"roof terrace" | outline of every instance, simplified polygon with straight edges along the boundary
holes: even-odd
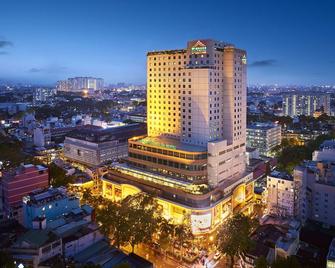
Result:
[[[202,146],[187,144],[180,142],[180,140],[171,138],[163,137],[150,137],[146,136],[135,141],[141,143],[144,145],[148,145],[161,148],[164,149],[169,149],[182,151],[191,152],[198,152],[203,153],[207,152],[207,148]]]

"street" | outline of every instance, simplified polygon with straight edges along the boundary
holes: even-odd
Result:
[[[227,263],[227,258],[223,256],[218,260],[216,261],[213,259],[214,253],[210,254],[208,259],[210,260],[204,265],[197,263],[191,264],[187,264],[176,259],[158,252],[145,245],[140,245],[135,248],[135,254],[136,254],[152,262],[155,268],[224,268],[229,267],[229,263]],[[128,251],[131,250],[128,248],[124,248]]]

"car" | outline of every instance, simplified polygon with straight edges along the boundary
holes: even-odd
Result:
[[[152,247],[155,249],[159,249],[160,248],[160,244],[156,242],[152,242]]]
[[[216,252],[213,258],[215,261],[219,260],[221,257],[221,253],[220,252]]]

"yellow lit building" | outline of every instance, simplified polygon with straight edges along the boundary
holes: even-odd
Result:
[[[128,139],[128,156],[125,163],[114,163],[102,178],[103,196],[116,201],[142,190],[156,196],[165,216],[177,222],[186,215],[190,215],[193,232],[198,234],[211,232],[227,217],[235,212],[251,212],[254,190],[253,175],[246,170],[246,52],[227,43],[208,39],[189,41],[186,49],[149,52],[147,56],[147,113],[148,135]]]

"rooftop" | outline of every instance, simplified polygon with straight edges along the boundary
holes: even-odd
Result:
[[[320,146],[320,150],[335,150],[335,140],[333,139],[331,140],[327,140],[323,142]]]
[[[75,130],[69,133],[66,137],[97,143],[110,141],[118,139],[127,139],[136,136],[142,135],[146,133],[146,125],[137,123],[138,124],[131,124],[123,126],[116,127],[103,129],[102,128],[96,129],[86,129],[88,128],[83,129]]]
[[[145,145],[149,145],[162,148],[164,149],[168,149],[184,151],[193,152],[207,152],[207,148],[202,146],[186,144],[185,143],[181,143],[180,140],[172,138],[162,137],[148,137],[148,136],[138,140],[136,141]]]
[[[270,177],[277,178],[281,179],[286,180],[292,181],[293,179],[293,177],[289,174],[285,172],[282,172],[275,170],[271,172]]]
[[[10,178],[16,175],[22,174],[28,169],[34,168],[39,171],[43,171],[48,169],[48,168],[41,165],[25,164],[21,164],[21,165],[15,168],[11,169],[4,173],[4,177],[6,178]]]
[[[74,222],[81,222],[83,219],[92,214],[93,210],[90,206],[85,204],[80,207],[82,208],[76,208],[67,213],[65,213],[58,217],[54,219],[49,220],[47,224],[49,229],[55,229],[64,226],[68,225],[69,226],[68,224]],[[91,220],[85,220],[85,224],[86,223]]]
[[[23,198],[23,202],[28,204],[31,205],[39,205],[57,200],[68,198],[74,198],[76,197],[67,195],[66,189],[64,187],[60,187],[58,188],[38,189],[32,192],[28,195],[24,197]]]
[[[151,55],[168,54],[171,54],[186,53],[186,49],[176,49],[174,50],[168,50],[156,51],[152,51],[147,53],[148,56]]]
[[[14,245],[14,247],[20,247],[21,243],[25,243],[26,244],[28,243],[31,248],[38,248],[50,242],[54,241],[58,239],[58,237],[50,231],[46,230],[29,230],[18,238],[18,239]]]
[[[248,125],[247,128],[248,129],[254,129],[263,130],[267,130],[280,126],[276,124],[271,122],[264,123],[262,122],[255,122],[253,123]]]
[[[108,242],[105,240],[101,240],[85,249],[78,254],[74,256],[74,259],[76,263],[83,264],[91,263],[100,265],[105,268],[105,264],[108,263],[110,268],[122,262],[127,256],[126,254],[119,250],[110,246]]]

